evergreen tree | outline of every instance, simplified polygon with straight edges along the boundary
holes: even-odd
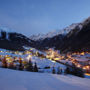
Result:
[[[31,60],[29,60],[29,61],[26,68],[27,71],[33,71],[33,65]]]
[[[23,66],[21,58],[19,58],[19,70],[23,70]]]
[[[36,62],[35,63],[34,68],[34,72],[38,72],[38,70]]]
[[[56,73],[55,68],[53,66],[52,73],[55,74]]]
[[[1,37],[2,39],[6,39],[6,32],[5,31],[1,31]]]
[[[64,74],[70,74],[70,68],[68,67],[66,67],[65,71],[64,69]]]

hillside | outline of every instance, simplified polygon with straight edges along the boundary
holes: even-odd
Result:
[[[84,21],[80,23],[80,24],[67,34],[63,40],[64,41],[62,45],[59,47],[61,51],[66,52],[70,51],[73,52],[78,51],[76,52],[81,51],[79,52],[83,51],[87,51],[90,52],[90,17],[88,18]],[[58,47],[57,48],[58,50]]]
[[[56,75],[50,74],[44,73],[46,74],[39,73],[25,72],[6,69],[1,69],[0,67],[0,90],[68,90],[66,89],[71,90],[88,90],[90,89],[90,85],[87,83],[90,83],[90,79],[82,78],[77,77],[68,75],[67,76],[63,75]]]
[[[0,27],[0,48],[2,48],[12,50],[20,50],[21,51],[26,50],[22,47],[24,46],[28,46],[29,47],[33,45],[31,44],[35,41],[29,39],[28,37],[24,36],[24,35],[13,31],[8,28],[4,27]]]

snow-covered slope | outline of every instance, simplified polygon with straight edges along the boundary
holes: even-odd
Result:
[[[32,57],[32,63],[34,64],[36,62],[39,69],[40,67],[39,71],[47,73],[52,73],[52,70],[54,66],[56,73],[57,71],[57,69],[58,67],[62,69],[63,73],[66,68],[66,66],[62,64],[56,62],[45,58],[46,59],[41,59],[37,57]],[[49,67],[51,68],[46,69],[44,68]]]
[[[90,79],[82,78],[77,77],[68,75],[64,76],[66,75],[56,75],[44,73],[45,74],[40,73],[26,72],[12,70],[6,69],[1,69],[0,67],[0,90],[90,90]]]

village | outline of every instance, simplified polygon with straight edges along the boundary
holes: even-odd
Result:
[[[66,66],[72,66],[73,63],[76,67],[83,69],[83,72],[84,70],[85,74],[90,75],[90,53],[86,52],[84,52],[78,53],[80,52],[74,53],[60,54],[61,53],[57,50],[55,50],[51,48],[45,51],[40,51],[33,48],[30,48],[27,50],[19,52],[21,51],[11,51],[3,49],[0,50],[0,66],[4,66],[5,68],[5,64],[6,62],[6,67],[13,68],[11,67],[15,68],[19,68],[19,67],[20,63],[22,65],[20,66],[24,66],[22,67],[20,67],[20,69],[24,68],[25,70],[27,66],[27,63],[31,60],[32,60],[33,57],[39,57],[42,62],[44,59],[47,59],[54,63],[56,62],[60,64],[62,64]],[[35,66],[35,63],[38,61],[35,61],[33,62]],[[41,67],[36,66],[39,68]],[[53,65],[52,68],[54,65],[53,63]],[[47,64],[48,66],[48,63]]]

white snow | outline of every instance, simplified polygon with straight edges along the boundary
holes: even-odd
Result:
[[[82,78],[77,77],[69,75],[58,75],[43,73],[26,72],[24,71],[17,71],[13,70],[5,69],[0,68],[0,90],[90,90],[90,79]]]
[[[41,70],[46,73],[52,73],[52,69],[54,66],[56,73],[57,71],[58,66],[59,67],[63,70],[66,69],[66,66],[62,64],[56,62],[48,59],[41,59],[37,57],[32,57],[32,59],[33,65],[36,61],[38,67],[42,69],[39,69],[40,72]],[[45,67],[51,67],[49,69],[45,69]]]

